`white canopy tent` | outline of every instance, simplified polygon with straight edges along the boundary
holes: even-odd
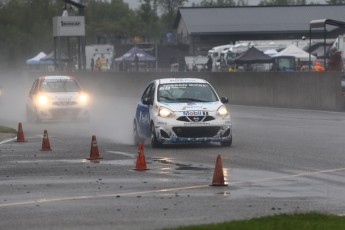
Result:
[[[276,49],[269,49],[265,51],[264,50],[264,54],[265,54],[272,57],[273,56],[279,53],[278,52]]]
[[[41,64],[41,59],[47,56],[44,52],[41,52],[32,58],[27,60],[26,63],[27,64]]]
[[[315,61],[317,59],[314,55],[310,55],[309,53],[301,49],[294,45],[289,45],[288,47],[278,53],[274,55],[273,56],[273,57],[284,56],[293,56],[301,61],[309,61],[309,54],[311,57],[311,61]]]

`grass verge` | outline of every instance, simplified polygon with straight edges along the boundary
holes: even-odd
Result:
[[[197,225],[185,227],[173,228],[168,230],[227,230],[231,229],[240,230],[345,230],[345,216],[340,216],[310,212],[312,213],[296,214],[284,214],[253,219],[247,220],[226,222],[217,224]]]
[[[7,127],[1,126],[0,127],[0,133],[11,133],[16,134],[17,132],[15,129]]]

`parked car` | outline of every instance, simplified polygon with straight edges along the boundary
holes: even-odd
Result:
[[[231,146],[232,142],[232,127],[230,115],[226,107],[223,103],[228,103],[228,99],[225,97],[220,98],[210,84],[206,80],[191,78],[168,78],[164,79],[158,79],[151,82],[144,91],[137,105],[133,125],[134,140],[135,144],[142,143],[145,139],[149,139],[152,147],[161,147],[163,143],[210,142],[220,142],[222,146]]]
[[[52,120],[83,120],[85,121],[89,119],[89,96],[83,89],[74,77],[66,76],[41,76],[35,80],[28,96],[26,104],[26,112],[28,121],[38,122]]]

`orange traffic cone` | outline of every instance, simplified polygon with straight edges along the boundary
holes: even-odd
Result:
[[[41,151],[48,151],[52,150],[50,146],[50,142],[48,136],[47,130],[44,130],[44,133],[42,142],[42,146]]]
[[[85,159],[89,160],[95,160],[102,159],[99,154],[99,153],[96,137],[94,134],[92,137],[91,148],[90,153],[90,157]]]
[[[24,135],[23,128],[22,129],[22,124],[20,121],[18,125],[17,138],[16,142],[26,142]]]
[[[215,170],[214,168],[214,173],[213,177],[212,186],[226,186],[228,185],[224,183],[224,176],[221,157],[222,156],[218,155],[216,161]]]
[[[139,144],[138,149],[138,154],[139,154],[137,158],[136,165],[137,166],[133,169],[139,171],[143,171],[147,170],[147,167],[145,157],[143,153],[143,144]]]

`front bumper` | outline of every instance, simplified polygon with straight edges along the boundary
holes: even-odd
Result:
[[[205,142],[203,143],[212,142],[221,142],[230,141],[232,137],[232,127],[230,118],[223,118],[225,119],[216,120],[208,122],[182,122],[176,121],[170,122],[166,122],[167,119],[161,119],[155,123],[155,127],[156,135],[158,141],[163,143],[172,143],[195,142]]]
[[[89,108],[85,107],[75,106],[54,106],[56,107],[44,108],[38,108],[37,111],[37,115],[40,120],[85,120],[89,119]]]

